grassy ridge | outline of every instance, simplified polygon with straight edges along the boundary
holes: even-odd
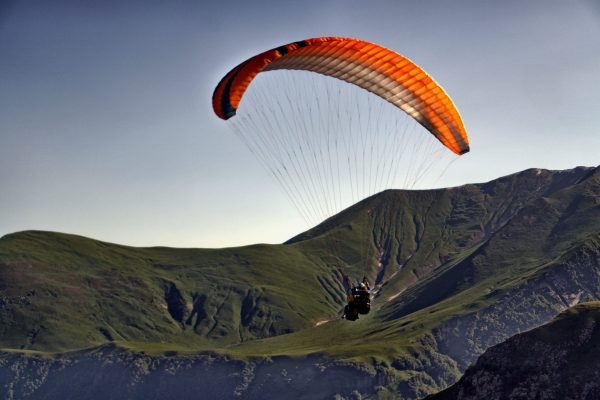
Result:
[[[0,239],[0,346],[4,348],[61,351],[98,345],[110,341],[137,350],[151,352],[175,351],[194,352],[208,349],[244,357],[322,353],[341,359],[391,364],[401,358],[418,366],[420,353],[458,373],[453,361],[438,353],[430,332],[446,320],[485,308],[513,286],[600,232],[600,175],[597,169],[580,168],[561,172],[530,170],[482,184],[427,191],[386,191],[361,202],[282,245],[260,245],[223,249],[132,248],[65,234],[33,231],[11,234]],[[372,313],[353,324],[336,319],[343,302],[342,273],[358,279],[365,273],[378,289]],[[333,321],[315,326],[324,319]]]
[[[109,244],[71,235],[43,232],[25,232],[6,236],[0,240],[0,293],[6,304],[0,310],[3,323],[0,329],[4,347],[43,349],[70,349],[99,344],[109,340],[145,342],[166,342],[183,346],[203,348],[247,340],[258,336],[278,334],[311,326],[317,317],[336,310],[343,296],[310,298],[306,294],[326,286],[334,295],[340,291],[327,266],[306,256],[295,246],[272,246],[260,245],[234,249],[214,250],[154,248],[141,249]],[[198,298],[203,298],[204,302],[193,316],[192,311]],[[168,301],[168,291],[178,292],[181,298]],[[178,304],[182,308],[179,320],[175,318]],[[311,273],[307,273],[297,265],[309,266]]]

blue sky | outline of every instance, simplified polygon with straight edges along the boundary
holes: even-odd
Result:
[[[253,54],[292,41],[324,35],[349,36],[375,42],[409,56],[440,82],[458,105],[470,135],[472,152],[454,163],[438,187],[485,181],[530,167],[556,169],[600,165],[600,6],[596,0],[462,1],[319,1],[241,1],[237,2],[143,1],[4,1],[0,9],[0,235],[29,228],[74,233],[123,244],[192,247],[218,247],[264,242],[281,242],[307,228],[279,188],[220,119],[213,115],[210,100],[213,88],[224,73]]]

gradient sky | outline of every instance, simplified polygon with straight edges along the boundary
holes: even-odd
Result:
[[[441,83],[460,109],[471,139],[471,152],[453,164],[438,187],[485,181],[531,167],[558,169],[600,165],[600,0],[406,1],[128,1],[1,1],[0,6],[0,234],[35,228],[73,233],[122,244],[188,247],[218,247],[264,242],[281,242],[307,228],[281,190],[231,131],[212,112],[210,100],[214,86],[229,69],[253,54],[292,41],[327,35],[358,37],[393,49],[414,60]]]

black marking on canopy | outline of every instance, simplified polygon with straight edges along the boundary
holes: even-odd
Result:
[[[281,46],[275,49],[280,55],[281,56],[283,56],[288,53],[288,50],[286,46]]]
[[[462,155],[470,151],[470,147],[466,142],[461,135],[459,130],[455,125],[454,123],[450,122],[449,125],[451,132],[453,135],[459,146],[460,146],[459,155]]]
[[[232,105],[230,101],[230,92],[232,84],[234,80],[239,73],[248,62],[249,61],[245,61],[237,67],[231,76],[227,81],[223,89],[221,100],[221,110],[225,118],[228,119],[236,115],[236,109]]]
[[[223,92],[221,99],[221,110],[225,118],[228,119],[232,117],[236,114],[236,110],[231,104],[229,100],[229,96],[231,88],[232,82],[236,75],[238,74],[239,70],[229,79],[224,87]]]

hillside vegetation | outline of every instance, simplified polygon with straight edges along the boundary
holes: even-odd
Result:
[[[469,364],[486,349],[516,333],[544,323],[559,312],[581,301],[600,299],[600,168],[578,168],[566,171],[528,170],[486,183],[439,190],[408,191],[390,190],[368,198],[281,245],[259,245],[222,249],[132,248],[59,233],[32,231],[10,234],[0,239],[0,344],[11,358],[26,351],[53,353],[110,345],[115,349],[155,357],[206,354],[246,364],[271,359],[275,367],[286,359],[316,357],[315,363],[339,362],[373,378],[375,383],[355,387],[360,395],[381,397],[401,395],[411,399],[441,389],[456,381]],[[364,273],[377,288],[372,312],[353,323],[338,319],[344,303],[343,275],[359,280]],[[257,366],[244,390],[260,381]]]

